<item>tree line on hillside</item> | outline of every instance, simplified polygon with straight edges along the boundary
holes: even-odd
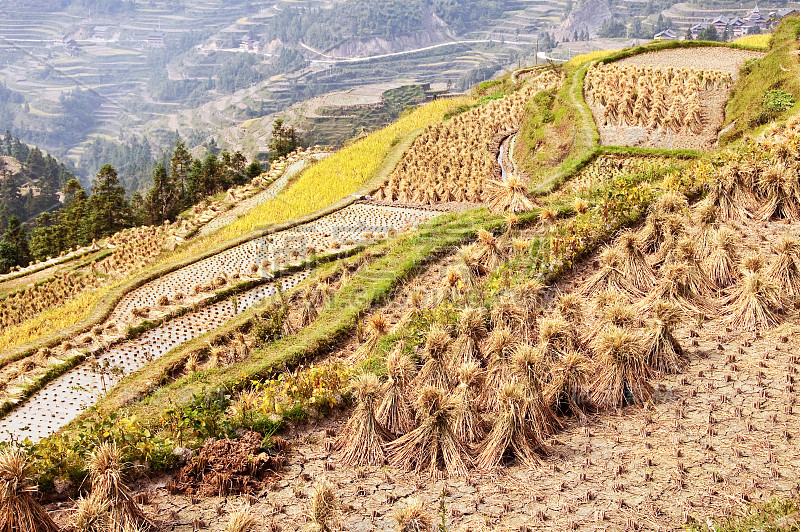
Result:
[[[352,0],[347,2],[337,3],[329,8],[300,9],[284,8],[271,19],[268,38],[277,38],[286,43],[295,44],[301,42],[322,50],[327,50],[349,39],[377,37],[390,38],[394,36],[417,32],[428,25],[427,9],[429,8],[458,34],[478,28],[485,22],[504,12],[504,2],[497,0],[387,0],[380,2],[368,0]]]
[[[34,218],[41,213],[58,207],[60,203],[58,193],[67,182],[75,177],[69,169],[49,154],[45,154],[37,147],[30,147],[6,131],[4,136],[0,138],[0,155],[7,158],[0,163],[0,234],[4,233],[12,216],[23,222]]]
[[[6,224],[0,244],[0,273],[18,265],[25,265],[34,260],[43,260],[78,246],[82,246],[126,228],[141,225],[155,225],[175,220],[180,212],[210,196],[234,186],[242,185],[261,173],[262,169],[257,160],[247,165],[246,158],[239,152],[231,153],[224,151],[219,155],[211,153],[202,159],[193,157],[179,138],[167,164],[157,163],[152,174],[152,184],[144,194],[136,192],[127,198],[116,168],[110,164],[103,165],[94,178],[88,193],[71,173],[61,189],[63,203],[58,209],[40,214],[32,224],[23,224],[18,216],[12,216]]]

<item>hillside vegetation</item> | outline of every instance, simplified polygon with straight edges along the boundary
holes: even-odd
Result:
[[[47,267],[55,291],[78,281],[71,268],[99,284],[22,322],[10,307],[1,308],[7,326],[0,336],[0,439],[15,452],[4,454],[7,485],[33,486],[76,511],[52,513],[59,526],[78,526],[84,516],[153,531],[171,526],[243,531],[252,526],[284,530],[389,529],[453,531],[519,529],[734,529],[795,526],[798,419],[797,394],[800,282],[800,117],[787,105],[725,147],[696,142],[693,149],[668,149],[626,136],[603,136],[603,127],[630,128],[669,138],[702,130],[713,137],[724,121],[721,109],[741,104],[747,93],[753,117],[771,108],[775,87],[790,88],[783,69],[767,67],[796,45],[799,16],[781,22],[766,53],[706,42],[661,43],[580,58],[558,66],[524,68],[476,87],[469,96],[431,101],[329,156],[303,150],[276,163],[270,173],[224,192],[231,205],[250,193],[264,195],[200,234],[203,204],[183,212],[178,222],[116,233],[107,257],[77,256]],[[19,505],[48,522],[29,489],[23,502],[0,489],[0,503]],[[714,116],[699,108],[703,91],[714,92],[721,105]],[[102,475],[113,476],[117,491],[105,490]]]
[[[756,130],[768,123],[791,113],[800,97],[800,63],[797,55],[800,26],[796,18],[789,18],[782,21],[777,27],[772,37],[770,50],[765,57],[749,61],[742,67],[743,81],[734,90],[726,108],[726,129],[721,139],[724,144],[740,139],[749,132]]]

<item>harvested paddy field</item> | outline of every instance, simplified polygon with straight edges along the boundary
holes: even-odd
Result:
[[[372,199],[349,198],[319,217],[197,257],[176,271],[166,271],[124,296],[111,314],[116,328],[132,325],[125,339],[94,330],[87,358],[26,396],[25,369],[8,382],[21,399],[0,422],[11,439],[25,431],[42,438],[27,459],[40,470],[52,517],[63,527],[78,522],[112,473],[132,481],[106,500],[129,524],[150,530],[419,530],[479,531],[580,530],[717,530],[720,516],[747,515],[755,505],[776,499],[788,509],[798,500],[797,393],[800,292],[800,119],[790,116],[733,146],[711,153],[597,146],[589,105],[607,127],[638,127],[699,140],[709,126],[704,97],[715,90],[725,97],[737,81],[731,68],[699,69],[659,63],[583,62],[515,80],[511,76],[482,85],[482,100],[464,99],[439,121],[421,124],[372,182]],[[533,198],[508,155],[551,131],[570,132],[574,146],[552,168],[552,177]],[[97,406],[58,432],[61,412],[73,407],[65,397]],[[6,365],[0,376],[47,356],[65,358],[54,349]],[[536,131],[521,128],[527,113],[535,113]],[[501,143],[517,130],[517,149]],[[359,165],[378,165],[366,156]]]
[[[739,77],[739,69],[747,60],[762,57],[763,53],[741,50],[732,50],[715,47],[692,48],[663,50],[637,55],[615,62],[590,67],[586,77],[584,91],[598,127],[602,145],[613,145],[671,149],[694,149],[709,150],[716,144],[718,133],[724,121],[724,109],[732,88]]]

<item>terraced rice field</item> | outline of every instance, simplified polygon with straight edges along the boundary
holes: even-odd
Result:
[[[84,363],[50,383],[21,406],[0,421],[0,441],[29,438],[34,442],[55,432],[93,404],[125,376],[137,371],[149,362],[162,356],[174,348],[219,326],[268,297],[277,294],[277,282],[283,291],[289,290],[308,277],[310,271],[303,271],[268,284],[250,290],[236,297],[236,303],[230,300],[221,301],[172,320],[143,334],[134,340],[124,342],[107,350],[92,363]]]
[[[93,364],[87,361],[50,383],[0,422],[0,439],[9,439],[13,435],[25,434],[35,440],[52,433],[75,417],[123,377],[175,347],[223,324],[233,317],[277,292],[276,283],[280,282],[284,290],[288,290],[308,276],[308,269],[252,289],[236,297],[236,302],[228,300],[208,305],[173,319],[133,340],[124,341],[107,350],[102,346],[121,338],[123,325],[137,325],[142,319],[168,315],[170,311],[192,304],[197,308],[214,295],[216,289],[235,284],[240,280],[266,278],[288,266],[299,266],[311,256],[349,250],[411,228],[438,215],[433,211],[356,203],[312,221],[242,244],[163,276],[140,287],[122,298],[103,325],[94,329],[111,333],[92,336],[88,342],[81,340],[78,347],[71,341],[64,342],[49,353],[51,358],[41,367],[39,373],[47,370],[47,364],[55,364],[81,353],[77,349],[94,347]],[[6,366],[2,372],[15,374],[5,387],[4,399],[13,400],[34,375],[25,369],[32,361],[25,359]],[[29,430],[20,433],[28,425]]]
[[[216,217],[202,227],[199,232],[199,236],[206,236],[227,225],[254,208],[275,197],[283,190],[290,181],[299,175],[302,171],[315,162],[327,157],[330,153],[318,153],[300,159],[292,163],[288,164],[283,174],[263,191],[236,203],[235,207]]]
[[[355,204],[314,221],[245,243],[198,262],[146,284],[122,299],[110,316],[110,320],[125,322],[140,309],[150,309],[158,307],[165,297],[172,302],[176,300],[176,294],[191,295],[209,291],[228,283],[228,279],[237,275],[242,278],[267,276],[285,267],[300,265],[312,255],[318,256],[337,251],[343,251],[384,238],[393,232],[405,230],[436,215],[433,211],[361,204]]]
[[[731,89],[739,77],[739,69],[746,60],[761,57],[764,53],[720,47],[701,47],[662,50],[633,56],[607,65],[592,66],[587,74],[584,90],[600,134],[601,144],[673,149],[710,149],[716,144],[718,133],[724,120],[724,107],[729,97]],[[603,94],[598,93],[595,87],[603,87]]]

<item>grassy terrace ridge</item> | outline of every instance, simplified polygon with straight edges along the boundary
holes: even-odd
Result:
[[[202,395],[213,389],[237,389],[247,385],[254,379],[268,378],[288,368],[294,367],[324,351],[354,329],[359,318],[372,306],[386,299],[399,284],[413,276],[426,264],[474,237],[479,227],[498,229],[504,223],[501,217],[491,215],[483,208],[462,215],[448,214],[426,223],[414,232],[391,239],[375,247],[370,253],[379,255],[346,285],[321,311],[316,320],[296,334],[279,340],[253,352],[246,360],[227,367],[204,371],[178,380],[160,389],[129,409],[132,415],[155,420],[167,405],[187,403],[194,395]],[[273,296],[222,326],[172,350],[159,360],[128,376],[93,408],[81,417],[107,415],[150,391],[172,367],[178,366],[192,353],[207,346],[215,338],[227,335],[244,327],[277,296]],[[311,280],[306,280],[293,290],[300,290]]]
[[[757,51],[764,51],[763,47],[739,43],[725,43],[710,41],[667,41],[618,50],[600,51],[578,56],[559,67],[566,69],[567,78],[562,88],[546,99],[538,94],[534,104],[551,112],[549,119],[542,120],[537,113],[531,113],[520,129],[519,142],[520,149],[532,155],[520,165],[533,177],[530,186],[531,193],[538,196],[545,195],[555,190],[601,154],[612,148],[618,153],[663,155],[684,158],[697,157],[697,152],[690,150],[662,150],[625,147],[599,146],[599,133],[590,109],[584,100],[583,87],[586,72],[593,61],[611,62],[646,53],[678,48],[719,47]],[[570,131],[574,132],[572,139],[568,139],[568,147],[561,161],[549,168],[535,162],[537,147],[547,136],[548,131],[564,129],[563,125],[570,125]]]
[[[767,53],[762,59],[746,62],[742,69],[742,78],[734,89],[726,106],[726,119],[720,141],[723,145],[736,141],[748,133],[762,128],[768,123],[793,113],[798,108],[796,103],[792,107],[781,110],[767,108],[764,99],[767,91],[778,90],[790,94],[796,102],[800,100],[800,67],[797,60],[797,52],[800,47],[798,40],[800,36],[800,16],[791,16],[782,20],[774,30]]]
[[[274,273],[274,277],[249,280],[217,291],[210,297],[196,304],[186,307],[179,307],[166,315],[152,320],[146,320],[136,326],[129,327],[124,336],[103,346],[102,350],[110,348],[122,342],[136,338],[146,332],[158,327],[171,320],[194,310],[214,304],[235,295],[262,285],[277,281],[282,278],[296,272],[358,253],[363,249],[363,245],[351,249],[317,257],[312,260],[306,260],[299,264],[283,268]],[[18,405],[21,404],[49,383],[82,363],[90,356],[88,352],[82,352],[68,358],[61,363],[50,367],[47,372],[27,384],[20,395],[12,401],[8,400],[0,403],[0,417],[5,416]],[[146,366],[156,365],[156,361]],[[201,339],[207,335],[201,335]],[[190,343],[197,341],[193,339]]]
[[[0,344],[8,347],[0,355],[0,365],[23,358],[43,347],[50,347],[69,337],[82,333],[106,319],[113,308],[125,294],[156,278],[250,240],[304,223],[344,207],[355,201],[351,194],[370,192],[374,183],[378,183],[391,171],[407,145],[427,125],[439,120],[448,110],[472,100],[468,98],[435,100],[412,111],[395,123],[371,134],[312,167],[274,199],[263,204],[213,234],[193,241],[171,253],[167,253],[155,263],[135,275],[81,296],[45,313],[26,323],[3,332],[0,336]],[[335,183],[338,188],[317,186],[319,182]]]

